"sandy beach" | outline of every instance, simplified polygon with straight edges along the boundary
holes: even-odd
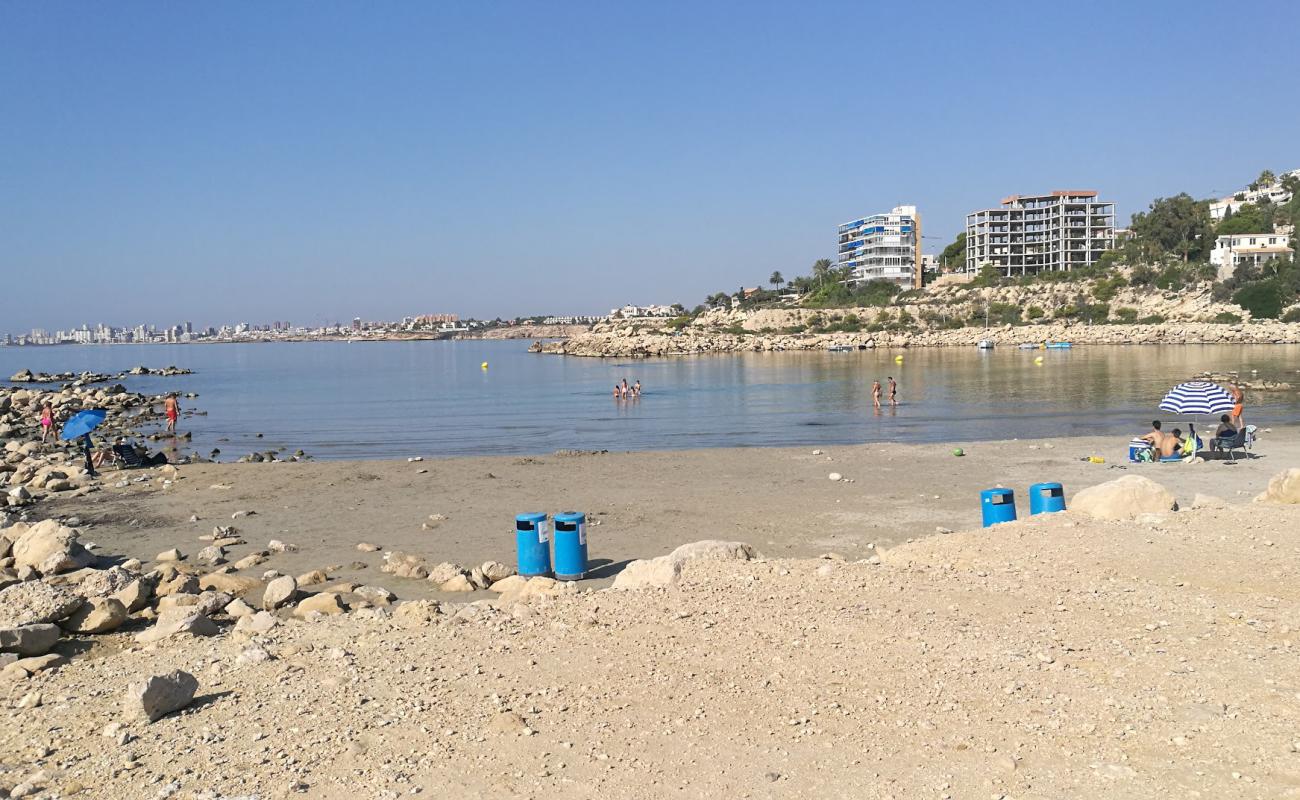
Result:
[[[1043,481],[1061,482],[1068,493],[1129,473],[1150,476],[1189,500],[1198,492],[1238,500],[1258,494],[1277,470],[1300,462],[1300,439],[1289,432],[1264,434],[1253,458],[1197,464],[1127,464],[1123,443],[1109,437],[929,445],[875,444],[818,448],[761,448],[386,461],[188,465],[165,487],[160,476],[119,489],[111,472],[98,494],[48,505],[47,513],[78,517],[86,536],[107,551],[147,561],[172,546],[192,556],[217,525],[233,526],[246,545],[228,548],[231,563],[275,539],[297,545],[297,552],[278,553],[245,574],[259,576],[269,568],[293,574],[329,567],[329,576],[368,584],[380,580],[400,597],[438,597],[428,582],[379,574],[385,551],[399,551],[469,566],[491,560],[514,564],[514,514],[579,510],[589,514],[593,586],[604,586],[629,559],[653,557],[702,538],[745,540],[772,557],[811,557],[834,551],[852,559],[868,557],[873,547],[890,547],[907,540],[980,525],[979,491],[999,485],[1017,490],[1021,515],[1028,515],[1028,486]],[[360,542],[378,544],[380,552],[358,552]],[[1104,457],[1104,465],[1080,461],[1091,454]],[[135,481],[141,474],[127,471],[120,476]]]

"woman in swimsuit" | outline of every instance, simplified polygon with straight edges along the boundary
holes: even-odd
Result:
[[[41,410],[40,423],[42,430],[42,444],[46,443],[48,437],[54,434],[53,425],[54,427],[54,416],[51,403],[45,402]]]

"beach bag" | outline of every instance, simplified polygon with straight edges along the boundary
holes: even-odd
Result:
[[[1193,456],[1196,454],[1199,442],[1198,438],[1190,436],[1183,442],[1180,452],[1184,457]]]

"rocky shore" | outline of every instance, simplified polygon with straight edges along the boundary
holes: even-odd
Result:
[[[1209,283],[1174,292],[1085,282],[975,289],[956,285],[930,289],[887,307],[829,309],[777,308],[709,310],[682,325],[642,320],[605,322],[563,341],[533,343],[531,352],[596,357],[637,357],[746,352],[822,350],[831,347],[871,348],[972,347],[987,339],[997,346],[1066,341],[1076,345],[1198,344],[1300,344],[1300,324],[1254,319],[1242,308],[1214,300]],[[1081,309],[1105,308],[1104,318],[1093,324],[1080,321]]]
[[[1088,325],[1061,323],[1027,326],[914,331],[799,334],[724,332],[703,327],[688,326],[674,333],[642,331],[630,326],[594,331],[560,341],[534,342],[529,352],[592,357],[645,357],[747,352],[814,351],[837,347],[866,348],[973,347],[985,339],[1003,348],[1024,343],[1069,342],[1075,345],[1300,344],[1300,323],[1283,323],[1269,320],[1246,324],[1186,323]]]
[[[88,385],[125,379],[129,377],[151,375],[164,377],[193,374],[192,370],[171,366],[160,368],[150,368],[143,366],[137,366],[129,370],[114,374],[86,372],[80,373],[34,373],[28,369],[21,370],[9,378],[10,383],[29,384],[40,384],[59,383],[74,388]]]

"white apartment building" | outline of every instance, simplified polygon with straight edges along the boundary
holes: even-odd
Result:
[[[653,317],[671,317],[676,315],[672,306],[660,305],[638,306],[629,304],[621,308],[611,309],[609,317],[627,319]]]
[[[1300,168],[1277,176],[1277,180],[1271,184],[1254,189],[1246,188],[1239,191],[1230,196],[1211,203],[1209,208],[1212,219],[1216,221],[1222,220],[1229,210],[1234,214],[1244,205],[1248,203],[1258,203],[1266,199],[1275,204],[1282,204],[1290,201],[1292,194],[1283,187],[1281,182],[1283,178],[1290,176],[1300,177]]]
[[[905,288],[920,288],[922,284],[921,221],[915,205],[893,207],[888,213],[878,214],[838,225],[838,266],[851,269],[851,280],[856,283],[879,279],[889,280]]]
[[[1113,248],[1115,240],[1115,211],[1113,203],[1098,200],[1097,192],[1088,190],[1057,190],[1049,194],[1029,196],[1014,195],[1002,200],[1000,207],[977,211],[967,215],[966,272],[976,273],[989,264],[1004,276],[1014,277],[1046,271],[1063,271],[1089,266],[1095,263],[1105,251]]]
[[[1233,275],[1238,266],[1244,263],[1249,263],[1256,266],[1276,258],[1288,257],[1291,253],[1290,236],[1285,234],[1260,233],[1224,235],[1217,237],[1210,255],[1210,263],[1218,268],[1218,280],[1225,280]]]

